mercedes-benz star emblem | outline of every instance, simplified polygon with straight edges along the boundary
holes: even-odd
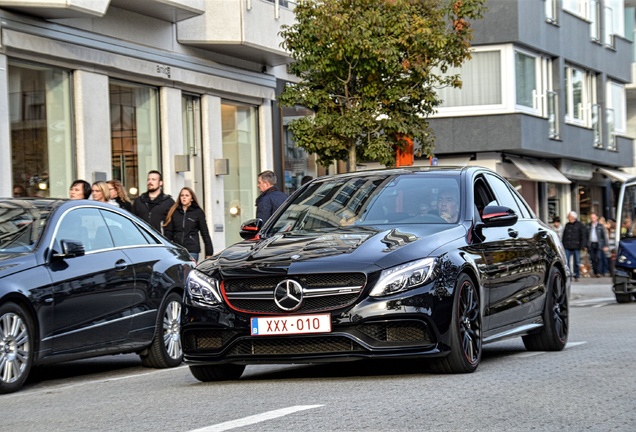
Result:
[[[301,285],[296,281],[289,279],[285,279],[277,285],[274,291],[274,301],[279,308],[285,311],[293,311],[299,308],[303,300],[303,290]]]

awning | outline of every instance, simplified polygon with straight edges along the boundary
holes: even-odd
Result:
[[[597,170],[600,173],[608,176],[620,182],[624,182],[636,176],[619,170],[598,167]]]
[[[535,159],[529,159],[512,157],[508,156],[507,158],[530,180],[553,183],[569,184],[572,182],[564,176],[560,171],[548,163],[546,162]]]

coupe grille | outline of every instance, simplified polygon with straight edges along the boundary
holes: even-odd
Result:
[[[300,275],[287,278],[282,276],[274,277],[235,279],[224,280],[223,288],[230,307],[234,309],[250,313],[259,313],[274,314],[284,312],[274,301],[274,291],[279,283],[286,279],[292,279],[302,285],[303,297],[300,307],[294,310],[295,313],[313,313],[334,310],[352,305],[358,298],[366,283],[366,275],[355,274],[324,274]]]

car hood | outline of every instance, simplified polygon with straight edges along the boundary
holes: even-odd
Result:
[[[36,265],[36,260],[34,254],[30,253],[10,253],[8,254],[0,254],[0,278],[3,278],[32,267]]]
[[[241,242],[227,248],[213,259],[199,264],[199,270],[210,272],[217,268],[228,277],[234,270],[239,270],[242,275],[246,276],[246,270],[251,268],[259,273],[275,273],[322,272],[326,269],[367,272],[371,270],[388,268],[401,263],[432,255],[441,246],[466,235],[466,228],[461,225],[404,225],[387,228],[379,227],[348,227],[343,229],[306,233],[280,233],[264,239]]]

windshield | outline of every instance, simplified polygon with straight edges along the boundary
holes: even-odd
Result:
[[[622,205],[620,215],[620,238],[623,239],[636,238],[636,184],[632,185],[625,185],[622,201]]]
[[[415,173],[402,175],[375,175],[329,179],[313,183],[295,198],[273,225],[272,232],[307,231],[341,228],[354,225],[359,226],[370,226],[386,224],[438,224],[457,223],[459,219],[460,205],[460,195],[456,177]]]
[[[25,207],[9,202],[0,202],[0,254],[23,252],[28,252],[34,249],[40,236],[49,211],[42,211],[38,209]]]

